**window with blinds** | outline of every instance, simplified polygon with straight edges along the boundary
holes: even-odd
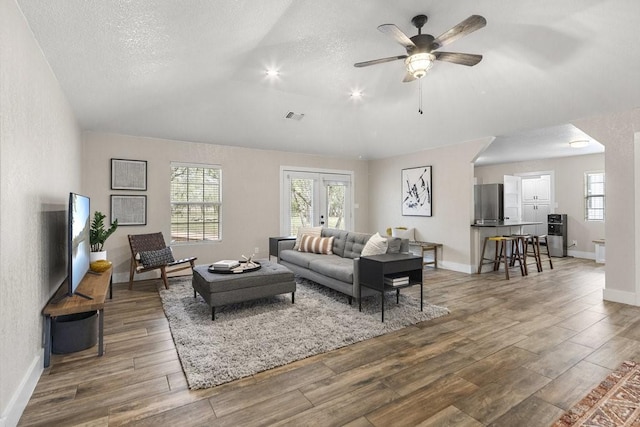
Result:
[[[603,221],[605,212],[605,176],[604,172],[590,172],[585,174],[585,219],[588,221]]]
[[[222,186],[221,167],[216,165],[199,165],[171,163],[170,193],[171,205],[171,236],[172,242],[187,242],[216,241],[221,239],[221,233],[220,214],[222,205],[221,194]]]

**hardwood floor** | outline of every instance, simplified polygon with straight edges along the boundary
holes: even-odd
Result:
[[[554,259],[555,269],[520,277],[504,280],[504,273],[464,274],[428,267],[425,271],[425,293],[427,302],[448,306],[450,315],[210,389],[189,392],[156,289],[161,280],[139,283],[129,292],[124,284],[115,285],[113,298],[105,308],[105,355],[98,359],[95,348],[65,356],[53,355],[51,367],[45,370],[20,421],[20,425],[61,425],[113,426],[122,424],[191,426],[306,425],[390,426],[443,425],[470,426],[492,425],[511,426],[548,426],[625,359],[640,361],[640,308],[602,301],[604,267],[586,259]]]

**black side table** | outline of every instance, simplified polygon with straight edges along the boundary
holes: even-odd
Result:
[[[297,236],[282,236],[278,237],[269,237],[269,258],[270,260],[271,256],[277,257],[278,253],[278,243],[279,241],[288,240],[295,240]]]
[[[384,323],[384,292],[394,290],[396,291],[397,302],[399,303],[399,295],[400,289],[415,285],[420,285],[420,308],[423,312],[423,261],[422,257],[409,254],[385,254],[379,255],[361,257],[359,263],[359,277],[360,285],[381,292],[382,300],[382,310],[381,319]],[[391,279],[401,277],[408,277],[408,283],[401,284],[396,286],[385,284],[385,277]],[[359,308],[361,312],[361,302],[362,298],[360,298]]]

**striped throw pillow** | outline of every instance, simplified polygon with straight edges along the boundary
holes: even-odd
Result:
[[[323,227],[320,226],[316,227],[303,227],[299,228],[297,233],[296,240],[294,245],[293,250],[298,250],[302,239],[302,236],[306,234],[313,236],[321,237],[321,232],[322,228]]]
[[[302,236],[298,250],[302,252],[307,252],[321,254],[333,254],[332,249],[334,237],[321,237],[309,235],[306,234]]]

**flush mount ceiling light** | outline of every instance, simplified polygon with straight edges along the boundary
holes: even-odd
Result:
[[[275,77],[279,76],[279,71],[276,69],[267,69],[265,72],[267,76],[271,77]]]
[[[569,142],[569,146],[572,148],[583,148],[589,145],[589,141],[587,140],[577,140],[575,141],[571,141]]]
[[[414,79],[419,79],[425,76],[428,70],[432,67],[434,62],[436,58],[434,54],[428,53],[416,53],[406,58],[405,61],[407,72],[412,75]]]

